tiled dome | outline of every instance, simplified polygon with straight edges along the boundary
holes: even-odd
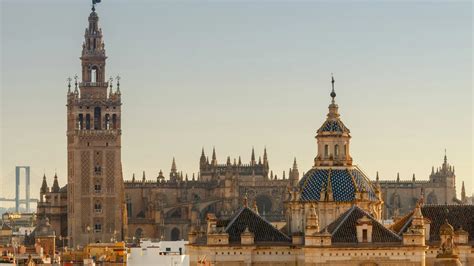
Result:
[[[334,167],[314,168],[307,172],[299,182],[299,186],[301,190],[301,201],[319,201],[322,188],[326,188],[329,180],[330,183],[334,201],[354,201],[356,191],[364,191],[368,192],[368,199],[372,201],[377,201],[375,190],[368,177],[356,166],[351,166],[349,167]]]
[[[323,124],[318,130],[317,133],[324,132],[337,132],[342,133],[347,132],[345,133],[350,133],[350,131],[343,123],[340,119],[327,119]]]

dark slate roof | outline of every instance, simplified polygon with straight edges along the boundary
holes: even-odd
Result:
[[[282,242],[287,243],[291,242],[291,238],[286,235],[280,231],[262,217],[256,213],[251,209],[247,207],[243,207],[238,211],[230,221],[225,228],[225,232],[229,234],[229,243],[236,242],[240,243],[241,239],[240,236],[242,232],[244,232],[247,227],[254,235],[254,243],[263,242]]]
[[[335,201],[351,201],[355,199],[356,188],[359,192],[363,189],[368,192],[369,200],[377,201],[373,186],[367,176],[356,166],[342,168],[340,167],[334,169],[332,168],[314,168],[307,172],[300,181],[299,185],[301,189],[301,201],[319,201],[321,189],[326,187],[328,183],[328,179],[330,178],[332,193],[333,191],[333,197]]]
[[[474,241],[474,205],[425,205],[421,207],[422,215],[430,220],[430,241],[439,241],[440,239],[439,234],[441,225],[444,225],[446,218],[453,227],[456,230],[460,228],[469,233],[469,241]],[[413,211],[406,216],[391,226],[400,236],[411,226]]]
[[[327,227],[327,231],[332,235],[332,243],[358,243],[357,238],[356,224],[358,219],[362,218],[363,216],[367,216],[372,222],[372,243],[401,243],[402,238],[392,231],[386,228],[374,218],[369,214],[360,208],[354,205],[347,211],[338,217],[335,221],[330,224],[324,229],[320,232],[324,232]]]
[[[343,123],[340,119],[332,120],[334,119],[327,119],[323,124],[318,130],[317,132],[319,133],[322,132],[336,132],[341,133],[345,132],[349,133],[350,132],[349,130]]]

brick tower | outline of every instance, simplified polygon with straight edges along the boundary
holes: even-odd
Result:
[[[121,98],[119,76],[114,90],[111,78],[109,83],[105,81],[106,54],[102,37],[102,31],[98,25],[99,18],[93,7],[88,19],[89,24],[85,31],[85,38],[80,59],[82,68],[82,82],[78,83],[77,76],[75,78],[75,87],[72,92],[70,83],[67,99],[67,136],[68,158],[68,183],[67,187],[68,199],[68,232],[70,247],[81,246],[94,242],[109,242],[122,239],[125,227],[124,193],[121,160]]]

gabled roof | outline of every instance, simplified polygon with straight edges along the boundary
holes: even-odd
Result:
[[[461,228],[469,234],[469,241],[474,241],[474,205],[425,205],[421,207],[421,211],[424,218],[428,218],[431,221],[430,226],[430,241],[439,241],[440,239],[439,234],[440,228],[444,223],[447,218],[448,223],[452,225],[455,230]],[[411,212],[391,226],[392,230],[396,231],[401,236],[411,225],[413,212]]]
[[[386,228],[374,218],[369,214],[360,208],[354,205],[348,210],[337,218],[335,221],[330,224],[324,229],[320,232],[324,232],[327,228],[327,230],[332,236],[332,243],[358,243],[357,236],[356,226],[358,220],[365,216],[372,222],[372,243],[388,243],[401,242],[402,238],[392,231]]]
[[[247,207],[242,207],[234,216],[228,223],[224,230],[229,234],[229,243],[236,242],[240,243],[241,240],[240,235],[248,228],[249,231],[254,234],[254,243],[263,242],[283,242],[287,243],[291,242],[291,238],[286,235],[280,231],[258,214],[251,209]]]

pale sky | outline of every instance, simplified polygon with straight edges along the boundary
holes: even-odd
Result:
[[[464,180],[468,195],[474,193],[473,142],[472,42],[472,2],[425,1],[418,3],[387,1],[344,2],[294,1],[114,1],[104,0],[97,7],[108,56],[107,76],[120,74],[123,105],[122,161],[125,180],[135,172],[140,179],[144,169],[148,179],[155,179],[161,168],[168,175],[174,155],[179,170],[190,175],[198,172],[201,147],[209,155],[215,145],[219,162],[225,163],[227,155],[248,162],[253,145],[259,157],[267,146],[271,169],[280,177],[292,164],[293,158],[297,157],[300,173],[311,168],[316,154],[315,132],[325,119],[330,101],[330,73],[335,74],[337,99],[342,119],[352,132],[351,153],[354,160],[372,179],[378,170],[382,179],[395,179],[398,171],[402,179],[410,179],[414,172],[417,179],[428,179],[432,166],[440,167],[446,147],[449,161],[456,169],[458,195]],[[1,147],[0,196],[14,197],[14,166],[29,164],[32,168],[32,196],[38,197],[43,171],[51,185],[54,172],[58,173],[61,187],[66,183],[66,78],[80,72],[80,54],[91,1],[5,1],[1,2]]]

